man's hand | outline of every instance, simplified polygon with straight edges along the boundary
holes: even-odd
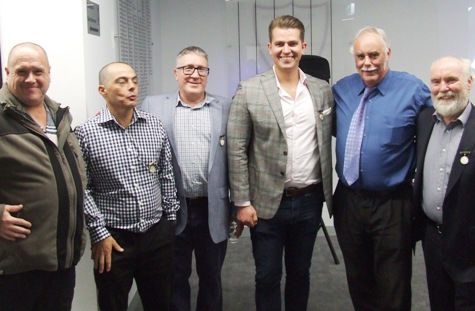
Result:
[[[252,205],[247,205],[249,206],[236,207],[237,209],[237,213],[236,218],[238,222],[239,223],[247,226],[250,228],[252,228],[257,225],[258,221],[258,217],[256,211]],[[242,229],[241,227],[241,231],[242,233]],[[239,225],[238,228],[239,230]]]
[[[0,237],[7,240],[14,241],[17,239],[25,239],[31,232],[30,227],[31,229],[32,224],[24,219],[17,216],[23,207],[23,204],[17,205],[6,205],[3,214],[1,215],[0,230]]]
[[[104,271],[108,272],[111,270],[112,262],[112,251],[114,250],[119,252],[123,252],[124,250],[115,240],[111,235],[105,239],[98,242],[92,245],[92,252],[91,257],[94,261],[94,269],[98,269],[99,274],[104,272]]]

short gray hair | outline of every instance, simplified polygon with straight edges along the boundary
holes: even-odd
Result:
[[[350,49],[350,53],[354,55],[354,47],[357,40],[361,35],[366,34],[375,34],[379,36],[383,42],[385,47],[385,51],[386,53],[389,51],[390,47],[390,43],[388,39],[384,30],[379,28],[368,26],[366,26],[358,31],[353,40]]]
[[[178,54],[176,60],[178,62],[180,58],[188,54],[193,53],[203,57],[208,61],[208,56],[206,52],[201,48],[196,46],[190,46],[181,50]]]

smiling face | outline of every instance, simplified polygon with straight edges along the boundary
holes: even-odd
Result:
[[[355,40],[353,53],[354,53],[356,69],[367,87],[372,87],[378,84],[385,76],[389,68],[389,62],[391,51],[385,44],[382,38],[377,33],[363,33]]]
[[[13,48],[9,56],[8,65],[5,69],[8,88],[13,94],[23,105],[32,106],[42,105],[44,101],[45,96],[50,84],[50,66],[45,52],[38,46],[31,44],[23,44]]]
[[[436,61],[431,68],[431,83],[430,81],[431,94],[434,106],[438,113],[442,116],[447,123],[458,118],[468,104],[469,92],[472,86],[473,79],[470,73],[470,69],[468,64],[464,64],[462,60],[451,57],[445,57]]]
[[[302,41],[300,30],[296,28],[281,28],[277,27],[272,30],[272,39],[270,43],[268,43],[268,50],[274,61],[275,69],[279,71],[297,69],[302,55],[305,51],[307,44]]]
[[[196,68],[192,74],[185,74],[183,68],[179,67],[192,67],[202,69],[208,68],[208,62],[205,57],[194,52],[190,52],[177,59],[177,63],[174,72],[176,80],[178,83],[180,98],[188,104],[196,104],[204,99],[208,76],[206,75],[201,76]]]
[[[105,67],[101,70],[99,91],[106,101],[108,107],[111,112],[118,111],[131,110],[138,105],[138,80],[134,69],[127,64],[123,63],[112,63]]]

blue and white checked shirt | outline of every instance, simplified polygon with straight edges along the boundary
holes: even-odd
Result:
[[[75,130],[86,164],[88,180],[85,202],[85,210],[86,222],[93,244],[106,238],[110,235],[106,227],[126,230],[139,233],[145,232],[152,226],[160,220],[163,214],[169,220],[175,220],[179,204],[176,195],[175,182],[172,167],[170,146],[167,135],[160,120],[156,117],[143,111],[135,110],[134,117],[129,127],[125,129],[116,121],[107,108],[103,108],[98,116],[91,118]]]
[[[184,195],[189,198],[200,197],[204,197],[208,195],[208,178],[209,162],[211,146],[211,120],[209,103],[214,99],[212,97],[206,96],[205,100],[192,107],[179,99],[177,103],[174,128],[179,158],[184,184]]]

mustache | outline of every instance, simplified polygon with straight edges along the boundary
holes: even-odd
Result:
[[[454,93],[453,91],[449,91],[444,93],[439,92],[436,96],[436,100],[437,98],[438,100],[444,98],[442,97],[446,97],[453,98],[455,94]]]

